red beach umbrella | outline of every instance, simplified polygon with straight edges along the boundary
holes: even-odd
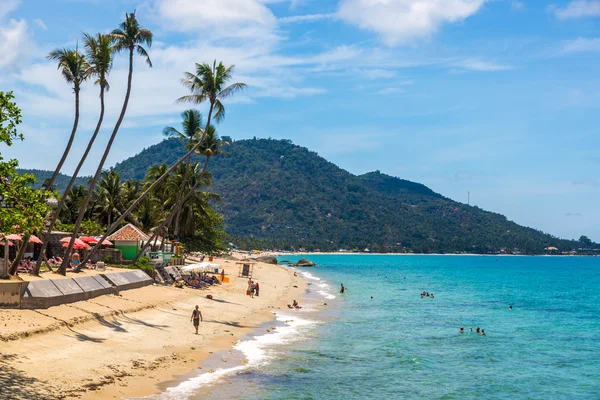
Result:
[[[11,234],[6,236],[7,239],[12,240],[18,241],[22,240],[22,237],[20,235],[16,234]]]
[[[8,244],[8,246],[14,246],[14,245],[10,240],[6,239],[6,241]],[[4,246],[4,242],[5,238],[0,238],[0,245],[3,246]]]
[[[31,235],[28,242],[38,244],[42,244],[42,242],[39,238],[34,235]]]
[[[90,248],[90,246],[80,239],[75,239],[74,246],[82,246],[78,248]],[[67,238],[69,237],[59,240],[63,243],[63,247],[67,247],[69,243],[71,238]]]
[[[82,243],[76,243],[73,245],[73,249],[89,249],[92,247],[90,246],[84,242],[80,242]],[[69,245],[68,241],[67,243],[63,243],[62,247],[67,248]]]
[[[83,236],[85,237],[80,237],[79,239],[89,244],[94,244],[98,243],[98,240],[90,236]]]

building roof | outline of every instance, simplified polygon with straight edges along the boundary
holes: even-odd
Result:
[[[113,241],[137,241],[135,240],[146,241],[151,238],[138,228],[130,223],[129,223],[108,237],[108,240]]]

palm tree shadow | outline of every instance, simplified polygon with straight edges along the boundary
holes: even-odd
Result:
[[[97,321],[102,325],[112,329],[116,331],[117,332],[127,332],[127,330],[120,325],[122,324],[118,322],[113,320],[112,322],[105,319],[101,314],[97,313],[92,313],[92,314]]]
[[[80,341],[85,342],[99,343],[103,343],[106,339],[93,337],[76,331],[70,327],[68,327],[69,330],[75,334],[73,336],[66,334],[62,334],[67,337],[73,338],[73,337]]]
[[[33,377],[26,376],[24,372],[13,367],[9,362],[17,359],[14,355],[2,354],[0,357],[0,398],[4,399],[19,400],[56,400],[60,399],[48,392],[56,390],[46,382]]]
[[[171,326],[167,325],[162,325],[154,324],[135,318],[130,317],[124,314],[122,314],[122,316],[127,322],[152,328],[161,330],[165,330],[162,328],[167,328]]]
[[[204,321],[209,322],[226,325],[229,326],[239,328],[256,328],[259,326],[253,325],[244,325],[237,321],[219,321],[210,319],[204,319]]]
[[[237,303],[224,300],[220,299],[214,299],[214,298],[210,300],[221,303],[224,303],[236,305],[242,305],[238,303]]]

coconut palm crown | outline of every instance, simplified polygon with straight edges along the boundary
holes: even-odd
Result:
[[[144,58],[149,66],[152,67],[152,63],[146,50],[142,45],[146,45],[151,48],[153,37],[153,33],[149,30],[141,27],[135,16],[135,11],[132,13],[126,13],[125,21],[121,23],[119,28],[113,30],[109,35],[113,43],[115,52],[119,52],[129,50],[131,58],[134,51]]]
[[[222,100],[245,88],[247,84],[241,83],[235,83],[225,86],[231,80],[234,68],[233,65],[226,67],[220,61],[218,65],[215,60],[212,66],[206,63],[195,63],[196,73],[185,72],[181,83],[190,90],[191,94],[179,98],[176,102],[186,102],[199,104],[207,100],[211,105],[211,112],[214,107],[214,117],[218,123],[225,117],[225,109]]]

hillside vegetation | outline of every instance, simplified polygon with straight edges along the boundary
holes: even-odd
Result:
[[[295,145],[287,140],[252,139],[237,141],[226,149],[227,154],[214,160],[210,168],[214,178],[213,190],[221,196],[221,202],[215,208],[224,214],[226,230],[239,247],[299,248],[327,250],[368,248],[373,251],[464,252],[488,253],[503,249],[518,250],[524,253],[543,253],[546,247],[553,246],[565,251],[581,247],[579,242],[560,239],[537,230],[521,226],[501,215],[463,204],[444,197],[423,185],[375,172],[355,176],[322,158],[316,153]],[[165,140],[114,166],[124,179],[142,179],[150,166],[162,162],[171,163],[185,153],[181,143],[175,140]]]

